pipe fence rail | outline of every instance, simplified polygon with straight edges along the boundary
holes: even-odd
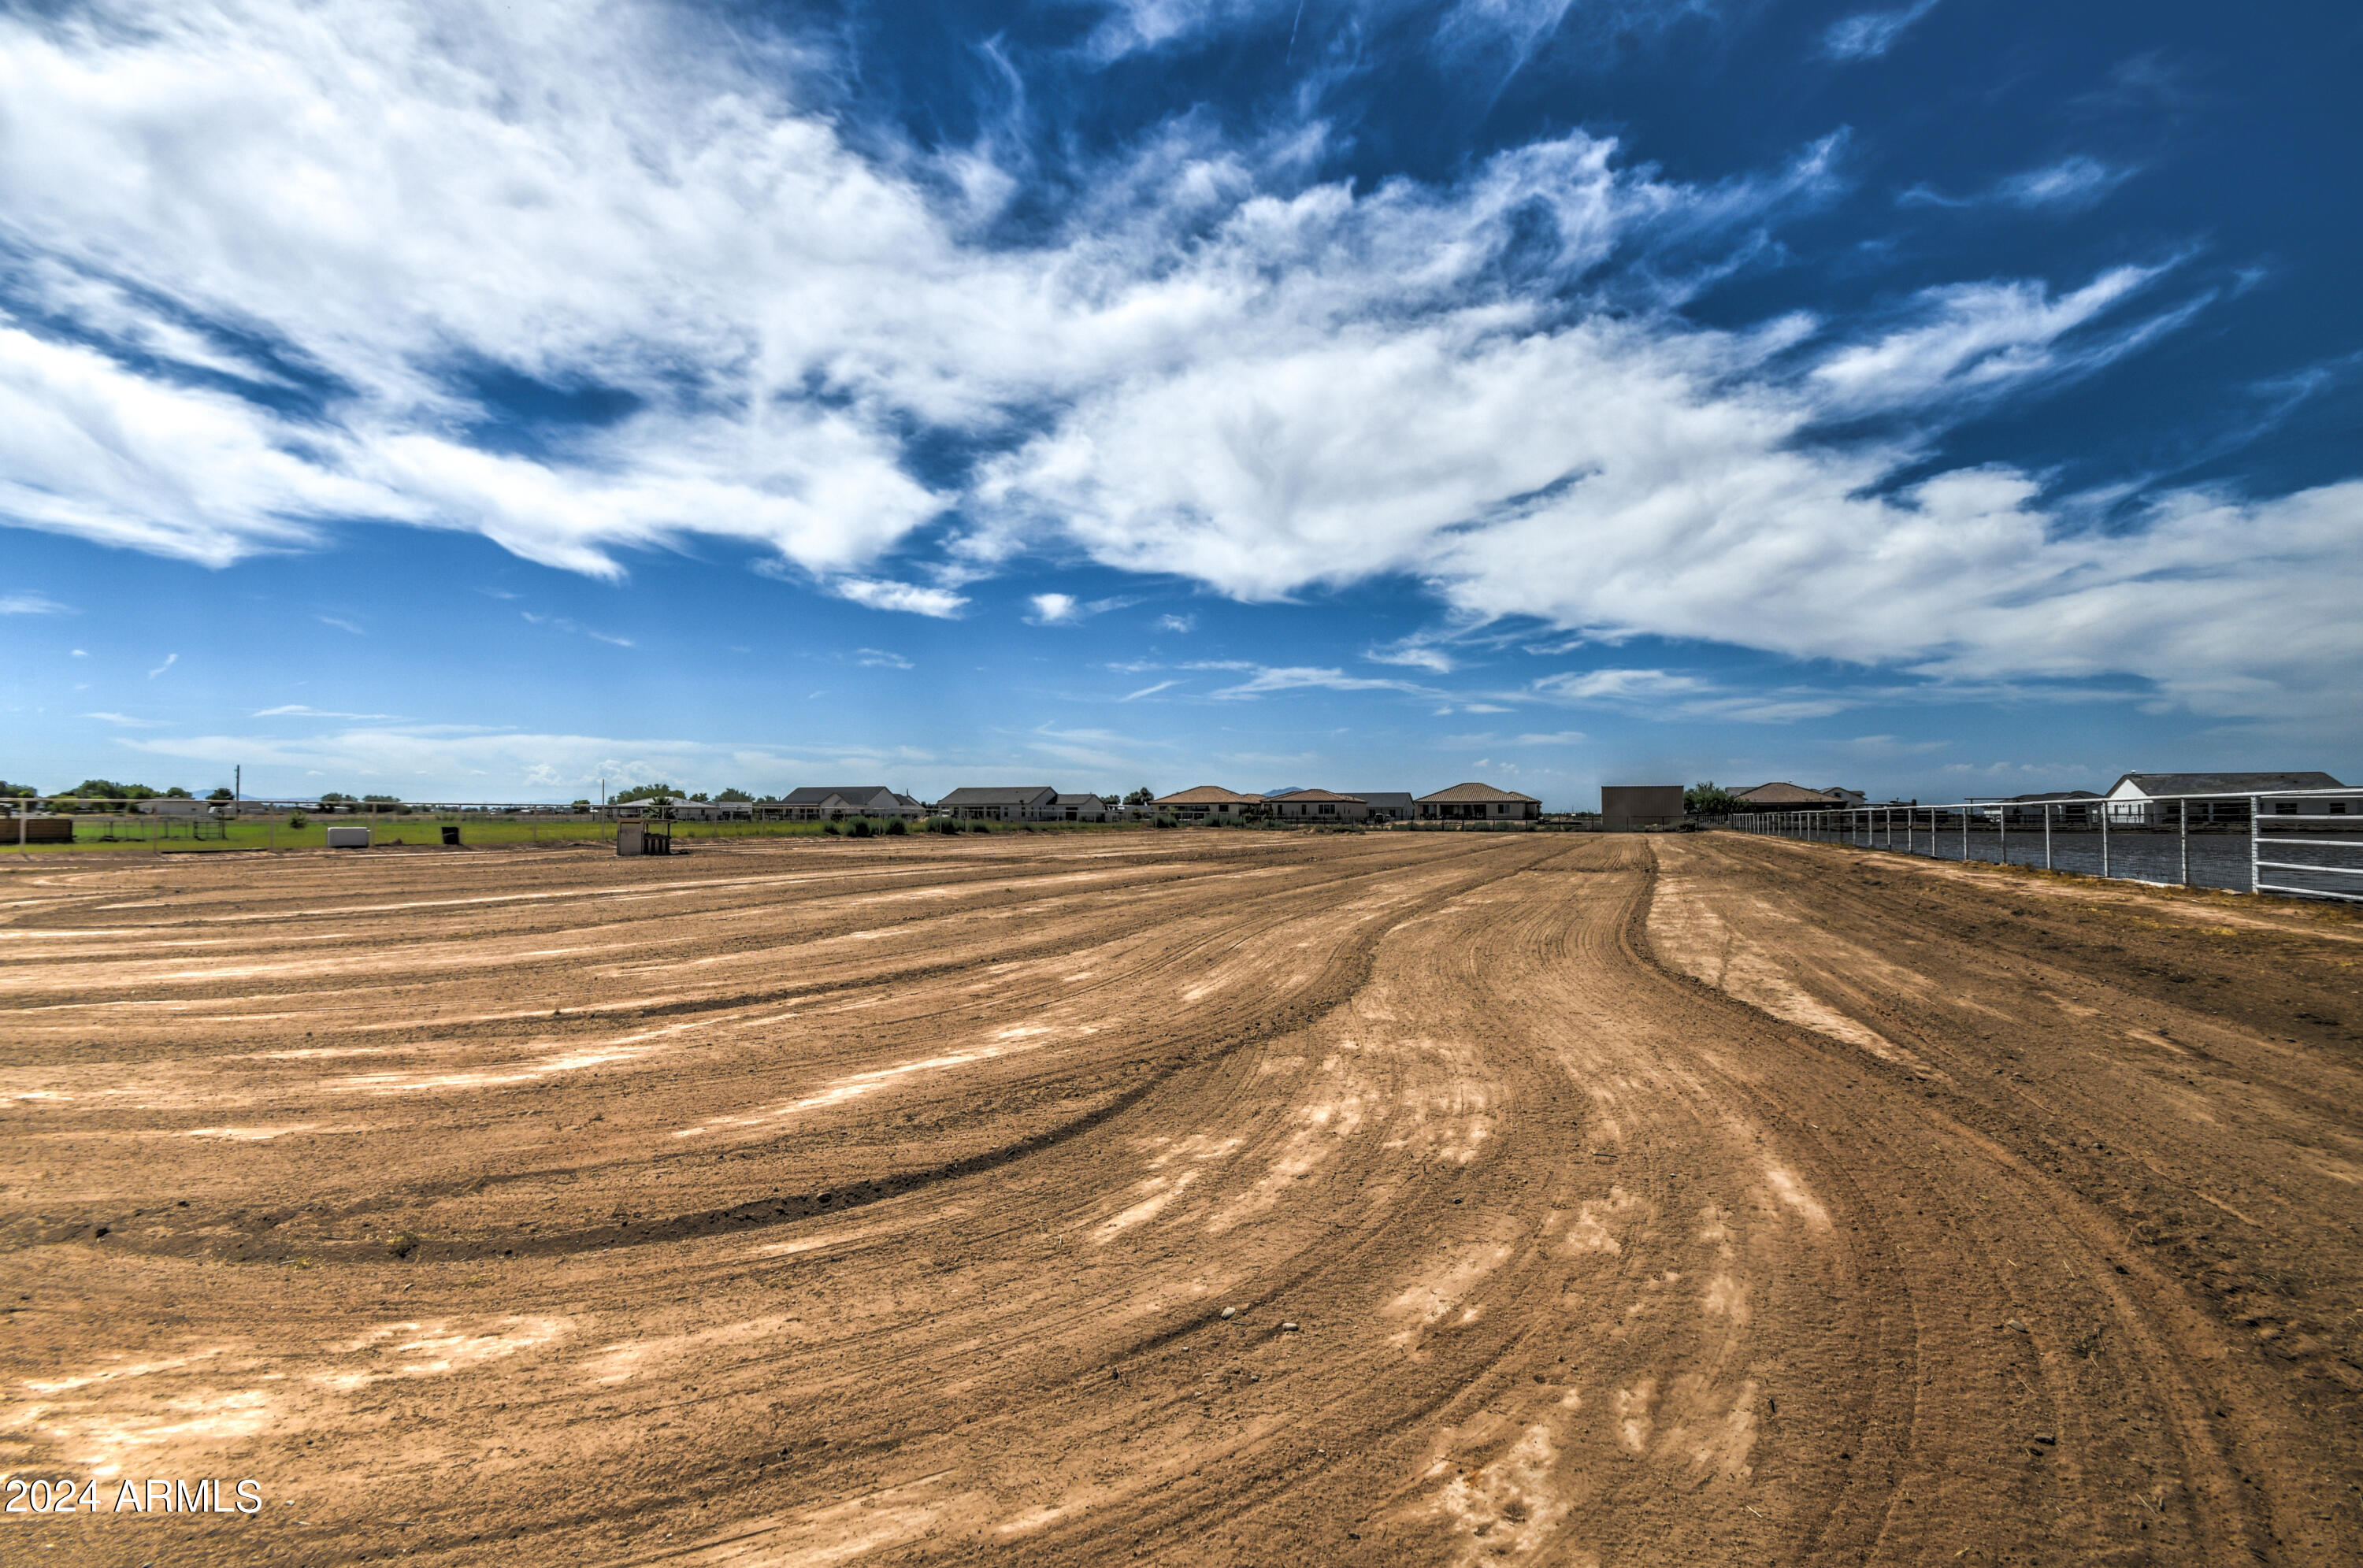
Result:
[[[1728,820],[1735,831],[1961,860],[2026,866],[2147,883],[2363,902],[2363,788],[2179,795],[2113,801],[2085,795],[2031,800],[1875,805],[1736,814]]]

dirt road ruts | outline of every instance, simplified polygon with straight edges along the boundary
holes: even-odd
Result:
[[[258,1477],[263,1516],[0,1518],[0,1556],[57,1562],[2347,1562],[2358,1555],[2358,924],[2313,909],[2164,894],[1736,836],[1308,835],[1188,833],[718,848],[669,863],[570,851],[253,857],[16,871],[0,879],[0,1236],[10,1281],[0,1436],[9,1474]]]

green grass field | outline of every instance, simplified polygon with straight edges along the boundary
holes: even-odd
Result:
[[[586,817],[418,814],[310,816],[303,827],[292,827],[286,814],[201,823],[147,816],[87,815],[75,817],[73,842],[17,845],[8,823],[0,821],[0,856],[103,853],[213,853],[325,848],[328,825],[370,825],[373,846],[440,845],[443,825],[458,823],[465,846],[613,843],[616,824]],[[826,824],[797,823],[675,823],[673,835],[684,844],[711,839],[826,837]],[[1104,831],[1134,824],[1031,824],[1030,832]],[[1028,831],[1013,824],[994,826],[995,834]]]

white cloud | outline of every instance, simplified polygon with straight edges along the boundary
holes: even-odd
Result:
[[[1390,690],[1429,697],[1438,694],[1432,689],[1398,679],[1348,677],[1341,669],[1314,667],[1269,667],[1240,661],[1203,661],[1187,666],[1192,668],[1229,670],[1248,673],[1250,679],[1211,693],[1215,698],[1226,700],[1248,699],[1281,691],[1312,689],[1347,691],[1360,690]]]
[[[1898,10],[1862,13],[1842,19],[1828,29],[1824,38],[1824,50],[1832,58],[1847,61],[1881,57],[1908,28],[1934,9],[1939,0],[1915,0],[1914,4]]]
[[[0,615],[61,614],[72,613],[69,607],[39,592],[25,591],[0,594]]]
[[[1926,290],[1879,322],[1781,319],[1738,332],[1690,326],[1672,284],[1636,310],[1593,310],[1623,254],[1751,234],[1840,178],[1843,146],[1819,143],[1771,175],[1702,189],[1618,168],[1614,143],[1578,133],[1509,149],[1450,182],[1305,183],[1322,127],[1242,149],[1182,121],[1081,175],[1071,222],[1029,247],[968,239],[1013,184],[982,153],[858,152],[803,93],[821,66],[690,10],[653,5],[429,8],[250,0],[235,6],[99,0],[58,21],[24,10],[0,17],[0,202],[41,308],[77,324],[81,340],[0,319],[0,519],[205,562],[313,546],[347,517],[475,531],[537,562],[613,578],[627,553],[708,535],[760,547],[779,574],[873,608],[956,616],[962,581],[1038,547],[1266,602],[1395,573],[1426,581],[1460,630],[1504,620],[1606,642],[1647,635],[1733,642],[1792,655],[2017,677],[2138,670],[2200,707],[2301,701],[2363,654],[2363,490],[2346,483],[2277,499],[2175,493],[2102,537],[2011,468],[1945,471],[1897,491],[1897,475],[1925,470],[1949,422],[2119,359],[2201,308],[2193,300],[2123,319],[2166,285],[2158,265],[2115,266],[2077,287],[2003,277]],[[488,450],[463,434],[488,411],[456,361],[620,395],[618,418]],[[1000,455],[965,480],[920,483],[904,456],[915,429],[983,436]],[[1137,48],[1241,15],[1223,1],[1147,0],[1121,11]],[[2073,159],[2004,182],[1997,200],[2089,200],[2116,171]],[[1930,9],[1925,2],[1841,21],[1825,40],[1840,59],[1876,56]],[[1525,50],[1558,22],[1554,6],[1481,2],[1453,14]],[[888,559],[955,503],[951,564],[900,569]],[[1347,683],[1341,671],[1252,669],[1226,696]],[[300,416],[281,411],[296,365],[346,390]],[[1695,692],[1760,715],[1828,699]],[[1413,639],[1394,659],[1441,674],[1452,656]],[[1532,285],[1503,280],[1514,243]]]
[[[349,620],[321,614],[314,616],[318,622],[354,635],[365,635],[361,627]]]
[[[1869,342],[1851,346],[1826,356],[1811,372],[1812,382],[1834,414],[1905,407],[1940,398],[1956,400],[2025,383],[2035,378],[2091,369],[2117,357],[2152,330],[2148,324],[2089,345],[2063,348],[2062,341],[2152,282],[2162,270],[2124,267],[2112,270],[2068,296],[2054,301],[2040,285],[2021,282],[1954,285],[1927,291],[1914,302],[1913,320]]]
[[[1159,617],[1155,624],[1157,630],[1183,635],[1189,634],[1194,629],[1195,616],[1168,613]]]
[[[110,712],[94,712],[82,714],[83,718],[94,719],[124,727],[136,728],[151,728],[161,727],[161,722],[137,718]]]
[[[633,639],[595,630],[581,624],[567,617],[544,615],[530,612],[520,612],[522,618],[529,624],[550,626],[557,630],[628,649],[637,646]]]
[[[858,662],[865,667],[881,668],[906,670],[915,668],[913,662],[903,656],[885,650],[864,647],[857,650]]]
[[[175,665],[178,657],[177,653],[168,653],[161,664],[147,672],[148,679],[152,679],[164,673]]]
[[[1182,684],[1179,679],[1169,679],[1130,692],[1117,701],[1127,702],[1149,696]]]
[[[2085,155],[2077,155],[2002,179],[1982,193],[1961,196],[1946,195],[1926,185],[1915,185],[1898,197],[1900,204],[1964,208],[2000,202],[2029,210],[2047,206],[2074,208],[2090,205],[2137,171],[2131,167],[2113,167]]]
[[[891,580],[843,579],[827,585],[836,595],[872,609],[904,612],[939,618],[953,618],[969,600],[946,589],[925,587]]]
[[[1545,734],[1525,734],[1516,737],[1517,743],[1523,745],[1571,745],[1582,742],[1587,738],[1583,732],[1570,730]]]
[[[258,718],[284,717],[323,718],[343,720],[390,720],[394,715],[380,713],[366,713],[317,710],[303,704],[287,704],[255,712],[250,716]]]
[[[1077,624],[1091,617],[1114,610],[1126,607],[1138,601],[1130,598],[1115,597],[1086,602],[1066,593],[1054,591],[1031,595],[1033,613],[1026,618],[1031,624],[1048,626]]]
[[[1544,677],[1534,683],[1535,691],[1548,698],[1573,702],[1611,701],[1628,701],[1693,696],[1710,689],[1707,683],[1696,678],[1653,668],[1605,668]]]
[[[2109,166],[2080,154],[2048,166],[2023,172],[2002,182],[1998,189],[2002,198],[2023,207],[2088,204],[2130,176],[2134,171]]]
[[[1457,668],[1451,657],[1432,644],[1413,637],[1392,647],[1369,649],[1361,656],[1369,661],[1423,668],[1437,674],[1449,674]]]

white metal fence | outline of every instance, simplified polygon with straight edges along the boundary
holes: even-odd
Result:
[[[2156,796],[2135,803],[2080,795],[2024,801],[1878,805],[1736,814],[1729,820],[1734,830],[1961,860],[2020,865],[2152,883],[2363,902],[2363,789]]]

